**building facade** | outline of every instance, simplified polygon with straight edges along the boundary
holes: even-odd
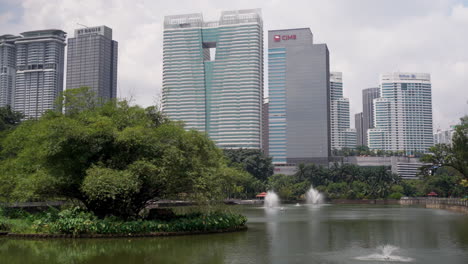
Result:
[[[365,140],[363,139],[367,138],[367,132],[366,134],[364,133],[363,122],[363,113],[361,112],[356,114],[355,115],[355,120],[356,138],[356,144],[357,146],[361,146],[364,145]]]
[[[434,134],[434,144],[446,144],[451,145],[452,143],[453,134],[455,133],[455,128],[453,125],[450,129],[444,130],[437,130]]]
[[[84,87],[89,87],[99,98],[108,99],[117,97],[117,71],[118,49],[118,43],[112,39],[112,29],[105,26],[99,26],[88,28],[76,29],[74,38],[68,38],[67,65],[67,74],[66,87],[69,89]]]
[[[19,37],[11,35],[2,35],[0,38],[0,107],[11,106],[15,84],[16,68],[16,47],[15,42]]]
[[[275,165],[282,165],[304,163],[328,164],[330,153],[330,87],[329,52],[326,44],[313,44],[313,34],[308,27],[299,29],[273,30],[268,32],[269,84],[269,153]]]
[[[262,149],[263,153],[267,156],[269,155],[269,119],[268,121],[269,115],[269,103],[268,98],[265,98],[262,107]]]
[[[374,99],[374,124],[375,128],[368,130],[368,138],[369,148],[375,150],[379,149],[390,151],[405,151],[409,155],[419,152],[427,152],[428,148],[433,145],[432,99],[431,92],[431,84],[430,75],[425,73],[390,73],[381,75],[380,86],[380,98]]]
[[[66,33],[61,30],[52,29],[48,30],[42,30],[25,32],[21,34],[23,37],[16,40],[15,43],[17,51],[16,60],[16,80],[13,98],[13,109],[24,114],[26,118],[39,118],[45,111],[55,109],[55,102],[57,97],[63,90],[64,68],[64,53]]]
[[[362,114],[362,123],[363,131],[362,129],[363,143],[359,145],[368,145],[367,138],[367,130],[371,128],[374,128],[374,122],[373,117],[374,109],[373,100],[380,97],[380,88],[376,87],[377,88],[369,88],[363,89],[362,94],[363,111]]]
[[[351,142],[350,122],[350,104],[349,99],[343,97],[343,81],[341,72],[330,72],[330,104],[331,148],[333,150],[340,150],[344,148],[355,148],[356,142]],[[354,132],[354,138],[356,136]]]
[[[356,148],[357,136],[356,129],[350,128],[348,128],[343,132],[344,136],[344,148],[352,149]]]
[[[262,145],[261,141],[263,90],[263,23],[259,9],[248,10],[226,11],[222,12],[219,21],[205,22],[201,14],[195,14],[166,16],[164,23],[163,58],[163,111],[170,119],[183,121],[187,129],[194,129],[206,132],[216,143],[220,148],[237,148],[260,149]]]

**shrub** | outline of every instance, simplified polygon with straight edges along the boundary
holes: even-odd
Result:
[[[398,192],[393,192],[395,193],[390,194],[388,198],[391,199],[399,199],[404,196],[403,194]]]
[[[179,232],[202,231],[211,231],[239,227],[245,225],[247,219],[244,215],[230,213],[216,212],[204,214],[200,213],[193,213],[185,215],[179,215],[171,221],[153,220],[143,220],[125,221],[114,216],[99,219],[91,213],[84,211],[77,207],[71,209],[67,209],[59,213],[56,218],[51,214],[45,214],[42,218],[34,220],[32,225],[35,233],[56,233],[77,235],[80,234],[130,234],[160,232]]]

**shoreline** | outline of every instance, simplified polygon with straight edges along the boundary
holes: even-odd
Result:
[[[60,238],[69,239],[84,239],[89,238],[123,238],[154,237],[168,237],[177,236],[200,235],[222,233],[228,233],[245,231],[249,228],[245,225],[243,226],[217,230],[213,230],[185,232],[160,232],[128,234],[79,234],[75,235],[71,234],[29,234],[7,233],[0,234],[0,238],[2,237],[15,238],[22,238],[45,239],[62,239]]]

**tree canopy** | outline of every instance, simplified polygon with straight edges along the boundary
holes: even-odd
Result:
[[[209,200],[223,196],[223,187],[239,193],[239,182],[249,180],[247,175],[237,168],[228,169],[224,155],[205,134],[192,130],[186,131],[180,123],[172,122],[167,119],[154,107],[145,108],[130,105],[125,101],[112,101],[101,104],[90,102],[89,89],[84,88],[65,92],[64,108],[72,111],[58,112],[49,112],[37,121],[24,122],[8,135],[3,141],[3,148],[0,155],[0,200],[27,201],[49,199],[58,197],[79,200],[98,216],[104,216],[110,214],[127,217],[137,214],[149,200],[156,198],[187,198],[201,200]],[[66,103],[74,103],[70,107]]]
[[[423,162],[429,163],[433,165],[426,167],[426,170],[435,168],[436,169],[440,167],[450,167],[454,169],[460,173],[465,179],[468,179],[468,116],[466,116],[461,118],[461,123],[455,127],[455,132],[454,132],[451,145],[445,144],[437,144],[429,149],[429,154],[424,155],[421,159],[422,163]]]

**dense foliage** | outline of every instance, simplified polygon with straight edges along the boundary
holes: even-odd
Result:
[[[24,116],[21,113],[13,111],[10,106],[6,106],[4,107],[0,107],[0,131],[8,130],[9,129],[13,128],[19,124]]]
[[[77,235],[80,234],[133,234],[159,232],[176,232],[199,231],[212,231],[240,227],[245,225],[247,218],[239,214],[222,212],[200,213],[195,213],[184,215],[178,215],[176,218],[169,221],[151,220],[144,220],[124,221],[115,217],[109,217],[100,219],[91,213],[77,207],[60,211],[52,209],[35,215],[20,211],[19,215],[5,214],[0,213],[0,230],[9,231],[15,233],[67,234]]]
[[[468,116],[464,116],[466,117],[461,118],[461,124],[456,127],[453,136],[451,145],[445,144],[438,144],[430,148],[430,153],[422,157],[421,161],[433,164],[425,169],[432,170],[443,167],[449,167],[454,169],[462,176],[466,179],[468,179]],[[430,173],[430,171],[426,171],[426,173]]]
[[[23,122],[2,141],[2,150],[0,154],[0,201],[28,201],[63,198],[81,201],[92,212],[101,218],[109,214],[126,218],[136,216],[149,200],[163,198],[194,199],[200,201],[207,201],[224,197],[228,194],[238,194],[244,191],[243,185],[251,180],[251,176],[240,169],[228,167],[224,155],[205,134],[195,131],[186,131],[182,124],[169,121],[154,107],[144,108],[129,105],[126,101],[112,102],[93,102],[93,96],[87,88],[68,90],[63,97],[65,112],[49,112],[37,121]]]
[[[252,175],[257,179],[261,181],[266,181],[273,173],[274,168],[272,162],[272,158],[267,156],[259,150],[253,149],[225,149],[224,153],[228,158],[231,165],[239,165]]]
[[[453,136],[451,145],[445,144],[437,144],[429,149],[429,154],[424,155],[420,160],[424,162],[431,164],[422,168],[422,179],[421,188],[427,192],[434,191],[440,196],[447,197],[451,196],[460,197],[468,196],[468,116],[461,118],[461,122],[455,129]]]
[[[390,172],[385,167],[370,168],[349,164],[335,164],[329,168],[326,168],[312,164],[299,164],[297,172],[292,176],[288,176],[279,174],[271,176],[268,182],[270,188],[276,191],[282,199],[294,200],[304,198],[302,197],[312,185],[325,194],[328,198],[335,199],[343,198],[350,199],[361,199],[365,198],[369,199],[386,198],[392,197],[396,198],[404,195],[399,176]]]

